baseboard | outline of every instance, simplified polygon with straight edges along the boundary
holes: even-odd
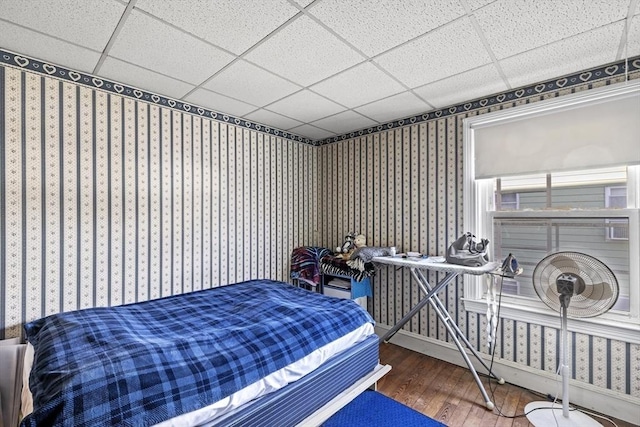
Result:
[[[640,407],[640,398],[637,398],[570,379],[570,402],[576,405],[635,424],[638,420],[638,407]],[[559,376],[550,373],[525,366],[504,359],[494,358],[493,371],[507,382],[539,393],[555,395],[558,386]],[[461,366],[467,367],[455,344],[441,341],[402,330],[394,335],[390,342],[399,346],[442,360]],[[382,336],[392,327],[385,325],[376,325],[375,329],[378,336]],[[474,364],[479,373],[486,373],[486,371],[476,360]],[[490,363],[490,355],[480,354],[487,365]],[[471,354],[470,359],[476,359]],[[480,406],[484,403],[479,401]]]

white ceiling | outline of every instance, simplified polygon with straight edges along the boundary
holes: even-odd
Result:
[[[640,0],[210,0],[0,0],[0,47],[12,51],[297,134],[313,140],[323,139],[588,69],[640,54]]]

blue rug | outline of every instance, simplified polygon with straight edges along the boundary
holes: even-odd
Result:
[[[364,392],[326,421],[322,427],[400,427],[446,427],[445,425],[422,414],[404,405],[377,392],[368,390]]]

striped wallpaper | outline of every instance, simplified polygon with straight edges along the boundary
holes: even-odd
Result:
[[[415,251],[431,254],[443,254],[450,243],[464,231],[463,216],[463,119],[467,117],[624,80],[624,76],[516,101],[505,102],[500,105],[358,137],[320,146],[319,162],[323,185],[319,192],[321,243],[328,247],[335,247],[341,243],[345,234],[350,231],[364,233],[370,246],[397,246],[399,251]],[[574,349],[571,363],[573,379],[640,398],[640,345],[571,332],[570,337]],[[503,319],[499,328],[496,356],[533,368],[555,373],[559,353],[560,329]],[[389,266],[382,266],[374,279],[374,296],[368,305],[376,321],[391,326],[419,301],[419,288],[413,283],[409,272]],[[487,353],[486,316],[466,311],[460,300],[463,295],[463,276],[443,291],[442,301],[477,350]],[[427,337],[453,343],[445,328],[428,304],[403,329]],[[439,281],[445,273],[431,273],[428,277],[431,284]],[[550,357],[545,346],[552,341],[555,348]]]
[[[366,234],[369,246],[397,245],[400,249],[440,254],[464,229],[462,218],[462,118],[623,79],[619,77],[462,113],[458,113],[316,146],[252,129],[15,67],[0,65],[0,178],[0,339],[21,336],[22,323],[56,312],[134,302],[257,278],[287,280],[291,249],[304,245],[338,246],[348,231]],[[573,355],[572,374],[576,380],[640,398],[640,346],[572,332]],[[558,348],[559,330],[505,319],[499,328],[498,357],[548,372],[555,372],[556,356],[548,356],[545,347],[550,340]],[[374,296],[368,305],[378,323],[392,325],[418,298],[418,290],[405,271],[384,267],[374,279]],[[443,301],[477,350],[486,352],[486,317],[465,311],[461,301],[463,286],[462,277],[444,291]],[[409,332],[444,341],[451,339],[428,305],[404,327]],[[430,281],[438,281],[441,275],[432,272]]]
[[[0,65],[0,219],[0,339],[19,336],[24,322],[57,312],[135,302],[256,278],[287,279],[291,248],[315,241],[315,226],[318,210],[314,191],[317,172],[317,147],[64,81]]]

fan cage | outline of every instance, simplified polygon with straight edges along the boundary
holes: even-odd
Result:
[[[553,310],[560,312],[561,308],[559,294],[556,287],[556,281],[560,275],[568,273],[579,277],[585,282],[585,288],[583,292],[572,295],[567,311],[568,317],[592,317],[597,316],[607,311],[616,304],[619,292],[618,283],[613,271],[599,260],[587,254],[576,252],[568,252],[564,251],[551,254],[542,259],[535,267],[532,278],[534,288],[540,299]]]

